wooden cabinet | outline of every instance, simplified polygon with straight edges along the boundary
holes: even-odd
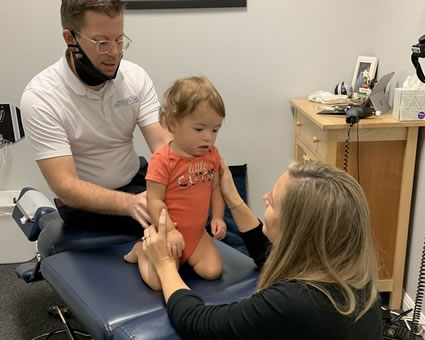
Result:
[[[380,272],[378,286],[380,292],[390,292],[390,309],[400,308],[401,304],[406,248],[408,232],[411,198],[419,126],[425,126],[424,121],[412,121],[400,122],[394,119],[389,113],[360,120],[359,124],[355,124],[349,132],[349,125],[345,123],[345,116],[321,115],[316,114],[323,109],[323,105],[317,104],[304,99],[292,99],[291,103],[294,115],[294,158],[298,160],[305,159],[314,159],[324,161],[343,169],[347,168],[348,172],[359,181],[366,195],[370,209],[373,235],[378,252],[380,264]]]

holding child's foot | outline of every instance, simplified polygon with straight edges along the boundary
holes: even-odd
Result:
[[[130,263],[137,263],[139,268],[139,272],[141,273],[142,277],[145,282],[151,289],[156,290],[161,290],[161,284],[158,276],[155,269],[148,259],[144,252],[143,247],[143,241],[138,241],[140,242],[135,243],[133,247],[128,254],[124,255],[124,260]]]

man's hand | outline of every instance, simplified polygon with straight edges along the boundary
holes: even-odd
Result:
[[[184,239],[182,235],[177,229],[173,229],[167,233],[167,244],[168,254],[169,256],[173,256],[176,258],[180,258],[185,247],[185,244]]]
[[[213,218],[211,221],[211,231],[214,238],[218,240],[222,240],[226,235],[227,226],[223,219],[221,218]]]
[[[132,196],[130,200],[130,213],[131,217],[139,222],[143,227],[144,228],[148,228],[151,222],[151,219],[149,213],[148,213],[146,197],[146,191],[143,192]]]

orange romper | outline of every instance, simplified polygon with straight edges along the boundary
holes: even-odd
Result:
[[[203,155],[198,157],[186,157],[171,151],[169,145],[167,145],[154,153],[150,159],[146,177],[147,180],[159,183],[166,185],[165,200],[169,215],[173,222],[177,224],[176,229],[182,234],[185,241],[185,246],[180,259],[180,264],[186,262],[195,249],[205,231],[211,199],[212,187],[214,173],[219,172],[221,157],[216,147],[213,146],[210,150]]]

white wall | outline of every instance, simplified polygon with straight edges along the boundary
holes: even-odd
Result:
[[[2,45],[0,56],[0,102],[19,105],[22,92],[27,82],[42,69],[57,60],[59,55],[65,50],[60,34],[59,1],[48,0],[46,1],[13,1],[0,3],[0,12],[2,17],[0,25]],[[39,188],[47,193],[47,187],[32,157],[30,150],[25,141],[21,141],[9,148],[6,166],[0,167],[0,190],[14,190],[29,185]]]
[[[304,97],[318,89],[331,91],[338,81],[351,81],[357,55],[375,55],[379,57],[379,75],[396,70],[396,79],[400,81],[413,71],[410,61],[410,46],[425,32],[424,5],[421,0],[409,0],[409,6],[397,0],[359,1],[324,0],[316,1],[248,0],[248,8],[242,9],[135,10],[126,13],[126,32],[134,42],[126,54],[126,58],[142,65],[151,75],[159,95],[177,78],[194,74],[204,74],[215,83],[226,103],[227,116],[217,142],[222,154],[229,164],[248,163],[250,205],[261,218],[263,211],[262,194],[269,190],[292,156],[292,116],[289,104],[289,98]],[[0,55],[0,102],[19,104],[21,93],[27,82],[38,72],[58,59],[64,51],[59,16],[60,1],[54,0],[0,1],[2,48]],[[29,146],[23,141],[11,147],[7,164],[0,168],[0,190],[16,189],[30,184],[47,192],[47,187],[31,157]],[[408,273],[406,284],[408,294],[414,298],[418,264],[423,238],[423,212],[424,192],[424,167],[421,162],[418,168],[417,189],[415,193]],[[147,154],[142,137],[136,134],[138,152]],[[418,157],[425,160],[424,151],[420,147]],[[421,136],[420,145],[425,137]]]
[[[261,217],[263,212],[262,193],[269,190],[292,156],[292,116],[288,102],[291,97],[304,97],[316,89],[331,90],[338,81],[351,79],[356,56],[373,54],[374,50],[371,36],[357,35],[357,26],[367,30],[372,24],[372,10],[360,15],[356,26],[348,25],[347,14],[353,11],[351,2],[328,0],[319,3],[303,0],[295,2],[271,0],[249,1],[248,8],[240,9],[136,10],[128,11],[125,24],[127,33],[134,42],[125,57],[142,65],[150,74],[160,96],[176,78],[193,74],[205,74],[215,83],[226,103],[227,116],[217,144],[229,164],[248,163],[250,205]],[[0,24],[3,46],[0,56],[1,74],[0,101],[19,104],[21,92],[32,76],[59,58],[64,51],[59,16],[60,1],[42,0],[0,1],[0,11],[3,15]],[[47,191],[46,185],[33,161],[25,141],[11,147],[8,162],[0,171],[0,190],[20,188],[24,185],[32,185]],[[147,154],[142,137],[137,134],[138,151]],[[355,3],[358,8],[371,7],[366,0]]]

